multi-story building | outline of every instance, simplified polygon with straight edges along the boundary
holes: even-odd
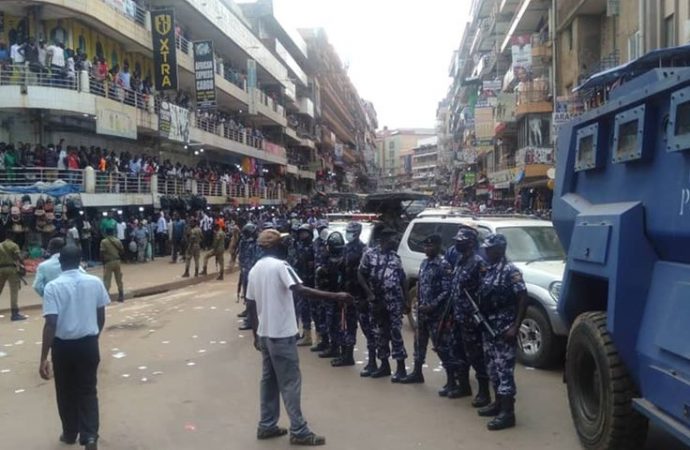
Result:
[[[375,161],[379,171],[379,187],[386,190],[407,188],[411,186],[412,164],[412,155],[420,139],[436,136],[436,129],[398,129],[392,130],[385,127],[377,133],[376,145],[377,149]]]
[[[270,1],[241,7],[230,0],[152,0],[147,2],[100,0],[82,2],[6,0],[0,3],[0,40],[9,47],[26,42],[30,37],[41,43],[36,63],[4,65],[0,72],[0,142],[30,147],[31,159],[38,164],[49,144],[72,149],[83,157],[111,156],[117,171],[100,172],[95,161],[88,161],[90,167],[76,169],[71,179],[84,206],[159,206],[161,195],[205,195],[211,204],[277,204],[287,201],[287,190],[306,196],[316,188],[316,176],[337,172],[339,161],[321,151],[322,119],[338,132],[337,144],[344,146],[344,157],[354,167],[360,167],[368,123],[360,100],[348,79],[344,90],[340,75],[328,85],[323,118],[320,110],[321,82],[325,79],[321,52],[312,52],[300,34],[288,32],[272,14]],[[131,176],[123,159],[137,160],[139,155],[162,164],[169,160],[171,170]],[[213,51],[205,73],[194,63],[195,42],[211,40]],[[53,43],[67,50],[66,70],[51,68],[45,56],[55,54]],[[55,179],[36,164],[24,170],[26,184]],[[212,87],[213,98],[206,104],[194,102],[197,87]],[[180,168],[200,169],[203,176],[189,179],[178,174]],[[344,107],[349,121],[333,115],[334,104]],[[155,18],[159,10],[169,10],[175,17]],[[328,58],[338,58],[332,47]],[[81,60],[94,61],[92,69]],[[200,76],[206,80],[200,84],[195,80]]]
[[[414,190],[426,192],[430,194],[436,194],[438,185],[441,181],[442,177],[442,172],[439,166],[442,165],[438,143],[438,137],[434,136],[427,138],[418,140],[417,145],[413,150],[411,165],[412,179],[412,187]]]

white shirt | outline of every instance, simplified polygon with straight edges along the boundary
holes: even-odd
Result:
[[[258,261],[249,272],[246,298],[256,301],[257,314],[259,323],[257,333],[260,337],[281,338],[295,336],[298,332],[292,292],[290,288],[295,285],[303,282],[287,262],[271,256],[265,256]]]
[[[97,315],[98,308],[104,307],[110,303],[110,299],[100,278],[75,270],[64,271],[59,277],[47,284],[44,290],[43,315],[57,315],[56,337],[65,340],[79,339],[88,336],[95,336],[99,334]]]
[[[75,227],[73,227],[68,230],[66,237],[67,244],[76,245],[78,244],[80,239],[78,229]]]
[[[57,166],[59,170],[66,170],[67,168],[65,160],[67,156],[67,150],[63,148],[59,153]]]
[[[120,241],[125,240],[125,234],[127,226],[125,222],[121,222],[116,224],[117,239],[122,240]]]
[[[47,49],[50,56],[50,64],[55,66],[64,67],[65,63],[64,50],[56,45],[50,45]]]
[[[21,46],[16,43],[11,46],[10,51],[10,56],[14,64],[20,64],[25,62],[25,59],[24,55],[20,52]]]

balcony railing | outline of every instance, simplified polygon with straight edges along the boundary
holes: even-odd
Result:
[[[137,23],[142,26],[146,26],[146,18],[148,14],[147,10],[133,0],[101,0],[122,15]]]
[[[96,181],[95,186],[95,193],[128,194],[136,194],[151,193],[151,183],[152,175],[133,174],[109,172],[96,172],[95,177]]]
[[[157,189],[158,193],[165,195],[180,195],[192,192],[192,179],[189,178],[185,179],[174,177],[158,177],[158,187]]]
[[[552,112],[553,108],[549,86],[546,81],[535,81],[529,82],[523,82],[519,84],[517,88],[516,107],[516,114],[519,115],[531,113],[539,113]]]
[[[62,73],[42,68],[35,70],[30,69],[28,64],[26,65],[0,65],[0,85],[24,85],[49,87],[79,91],[80,89],[79,77],[77,72],[73,73],[73,78]]]
[[[7,169],[0,171],[0,186],[5,187],[27,187],[35,185],[37,183],[53,183],[59,181],[69,184],[79,186],[80,192],[83,191],[84,183],[84,171],[80,169],[59,170],[55,167],[45,168],[47,167],[15,167],[17,168]],[[40,184],[37,188],[40,188]]]
[[[122,87],[111,81],[90,79],[89,84],[89,90],[91,94],[117,101],[136,108],[147,111],[150,113],[154,112],[150,94],[146,94]]]

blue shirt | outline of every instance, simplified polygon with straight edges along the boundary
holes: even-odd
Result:
[[[97,315],[97,310],[110,303],[110,299],[100,278],[87,274],[76,269],[65,271],[45,286],[44,292],[43,315],[57,315],[56,337],[65,340],[74,340],[89,336],[95,336],[99,334]]]
[[[159,233],[167,233],[167,223],[164,217],[160,217],[157,222],[156,232]]]
[[[62,272],[61,266],[59,260],[59,253],[57,253],[38,265],[36,275],[32,287],[42,298],[43,298],[45,286],[51,281],[59,277]]]

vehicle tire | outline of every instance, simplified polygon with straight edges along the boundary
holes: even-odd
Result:
[[[564,349],[564,339],[555,335],[547,315],[539,306],[532,305],[527,308],[525,315],[519,329],[518,340],[518,358],[521,363],[526,366],[544,369],[552,367],[562,360]]]
[[[633,410],[632,400],[637,394],[637,389],[620,358],[606,326],[607,316],[605,312],[588,312],[579,316],[573,325],[568,342],[565,372],[568,396],[572,418],[579,438],[584,448],[588,450],[632,450],[642,448],[645,442],[647,429],[647,419]]]
[[[409,324],[413,330],[417,328],[417,319],[418,309],[417,311],[418,303],[417,286],[415,285],[409,292],[408,296],[409,306],[409,312],[407,315]]]

